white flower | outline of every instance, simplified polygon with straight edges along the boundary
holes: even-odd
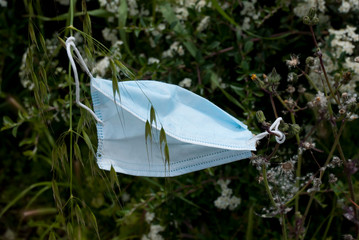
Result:
[[[333,49],[337,49],[336,50],[335,54],[338,58],[342,52],[344,52],[350,55],[353,54],[354,49],[355,47],[352,42],[358,42],[359,40],[359,35],[355,32],[357,28],[355,27],[350,26],[346,26],[346,28],[344,29],[334,30],[336,29],[330,29],[328,30],[331,35],[334,35],[334,38],[331,43]]]
[[[199,12],[201,12],[202,8],[206,5],[206,1],[204,0],[200,0],[199,2],[198,0],[197,6],[196,4],[195,9]]]
[[[144,8],[142,4],[141,6],[141,10],[139,15],[142,16],[149,16],[150,12],[149,10]]]
[[[160,62],[159,59],[151,57],[148,59],[148,65],[154,64],[158,64]]]
[[[28,88],[29,90],[33,90],[35,86],[33,82],[31,81],[29,77],[29,73],[27,69],[26,68],[26,61],[27,55],[29,52],[29,48],[27,48],[27,49],[23,55],[22,58],[22,60],[20,68],[19,75],[21,83],[24,88]]]
[[[233,210],[241,203],[241,199],[234,196],[232,196],[229,201],[229,207],[228,205],[229,210]]]
[[[243,7],[243,8],[240,13],[242,15],[246,15],[248,16],[253,14],[254,12],[255,14],[255,8],[254,3],[256,2],[252,1],[253,2],[249,1],[244,1],[243,3],[242,1]]]
[[[99,77],[104,77],[109,66],[110,64],[109,59],[107,56],[105,57],[101,60],[98,62],[97,62],[96,66],[92,69],[92,73],[97,73]]]
[[[0,0],[0,6],[3,7],[7,7],[7,1],[5,0]]]
[[[247,30],[250,29],[250,20],[252,20],[248,17],[245,17],[243,21],[242,28],[243,30]]]
[[[342,2],[342,3],[338,10],[340,11],[338,12],[344,13],[348,13],[350,10],[350,6],[349,2],[343,1]]]
[[[222,195],[224,196],[228,196],[228,198],[231,194],[232,196],[233,190],[229,188],[222,188]]]
[[[107,11],[114,13],[118,13],[119,5],[119,0],[113,0],[109,1],[105,0],[99,0],[100,5],[101,7],[105,7]]]
[[[214,202],[214,204],[217,208],[222,209],[226,209],[229,204],[228,197],[222,196],[218,197]]]
[[[130,195],[126,192],[124,192],[121,197],[122,201],[125,202],[129,201],[130,199]]]
[[[159,31],[163,31],[166,27],[167,26],[163,23],[162,23],[158,25],[157,28]]]
[[[204,30],[208,27],[210,19],[210,17],[209,16],[205,16],[201,21],[198,26],[197,29],[198,32],[200,32]]]
[[[155,217],[155,213],[147,212],[146,211],[145,218],[146,222],[148,223],[152,222]]]
[[[228,207],[229,210],[233,210],[240,204],[241,200],[241,199],[235,196],[231,196],[233,192],[232,189],[228,188],[228,183],[229,185],[230,181],[229,179],[225,180],[221,179],[217,181],[217,184],[220,185],[222,191],[220,196],[214,201],[214,205],[218,208],[221,209],[225,209]]]
[[[161,31],[155,30],[154,30],[151,32],[154,37],[161,36],[163,35],[159,32]]]
[[[139,12],[137,2],[136,0],[129,0],[127,1],[128,3],[128,11],[130,16],[135,16],[139,14]]]
[[[165,239],[158,233],[164,231],[164,227],[160,225],[151,225],[150,230],[150,231],[147,235],[143,235],[141,239],[142,240],[161,240]]]
[[[120,48],[120,46],[124,44],[124,42],[120,40],[117,40],[113,45],[112,47],[116,48]]]
[[[315,97],[314,101],[314,105],[317,105],[321,107],[322,108],[326,108],[327,104],[327,99],[322,92],[318,91],[318,92]]]
[[[319,10],[320,12],[324,13],[326,9],[325,2],[325,0],[307,0],[303,2],[298,4],[294,9],[295,16],[302,17],[306,15],[307,15],[310,9],[311,8],[315,8]]]
[[[187,20],[187,18],[189,14],[187,8],[183,7],[175,7],[174,10],[176,14],[176,17],[180,20]]]
[[[191,87],[192,80],[189,78],[184,78],[183,80],[179,82],[179,86],[188,88]]]
[[[170,49],[169,49],[162,53],[162,57],[173,57],[173,53],[175,53],[180,54],[178,55],[182,56],[184,55],[184,51],[183,46],[178,43],[180,42],[175,41],[172,45],[171,43]]]
[[[225,10],[230,7],[230,6],[228,2],[224,2],[221,6],[222,9]]]
[[[177,53],[181,56],[185,55],[184,54],[184,50],[182,45],[180,45],[177,50]]]
[[[107,41],[110,41],[112,44],[113,45],[118,41],[117,34],[117,30],[115,29],[104,28],[102,31],[103,38]]]
[[[346,58],[345,62],[344,67],[352,70],[357,74],[359,74],[359,59],[355,59],[358,58],[357,56],[354,60],[355,61],[350,61],[352,60],[348,57],[349,58]]]

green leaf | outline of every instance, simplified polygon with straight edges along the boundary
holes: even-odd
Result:
[[[33,157],[35,153],[33,150],[27,150],[23,152],[23,155],[29,157]]]
[[[118,75],[116,67],[114,62],[111,58],[110,61],[110,66],[112,73],[112,87],[114,98],[115,103],[116,101],[116,92],[120,97],[120,93],[117,79],[117,75]]]
[[[247,110],[237,99],[232,96],[227,92],[224,89],[220,88],[222,92],[225,96],[226,98],[239,107],[244,111],[247,112]]]
[[[128,10],[127,1],[125,0],[121,0],[119,9],[118,10],[118,27],[121,29],[125,27],[126,25],[127,18],[128,14]]]
[[[53,198],[54,198],[58,211],[62,212],[62,203],[58,187],[57,183],[54,179],[52,182],[52,184]]]
[[[147,140],[149,136],[151,142],[152,144],[152,133],[151,129],[152,129],[151,125],[147,119],[145,126],[145,134],[146,144],[147,146]]]
[[[239,96],[243,98],[246,97],[246,94],[243,87],[239,87],[232,85],[230,85],[230,88]]]
[[[1,129],[1,131],[16,127],[16,130],[14,130],[13,131],[14,138],[16,136],[17,128],[21,123],[20,124],[16,123],[13,122],[8,116],[4,116],[3,119],[3,125],[4,125]],[[14,136],[14,131],[15,131],[15,135]]]
[[[3,117],[3,122],[5,126],[12,126],[16,124],[11,120],[11,118],[7,116],[6,116]]]
[[[35,46],[38,46],[36,37],[33,25],[31,19],[29,22],[28,28],[28,32],[30,36],[30,38],[32,42]]]
[[[56,240],[55,234],[52,230],[49,235],[49,240]]]
[[[77,204],[76,203],[75,210],[75,214],[77,221],[77,223],[83,225],[81,226],[85,226],[85,222],[82,211],[79,205]]]
[[[166,145],[167,141],[166,138],[166,134],[164,128],[162,127],[160,131],[160,144],[165,143]]]
[[[169,168],[170,165],[170,161],[169,148],[167,143],[166,143],[164,148],[165,158],[165,162]]]
[[[91,151],[93,155],[96,155],[92,144],[90,139],[85,131],[83,130],[82,132],[83,138],[90,151]]]
[[[160,10],[163,15],[165,19],[169,24],[171,28],[173,28],[174,32],[181,37],[181,41],[188,51],[197,61],[201,62],[202,60],[201,52],[200,52],[192,41],[193,38],[188,32],[185,28],[184,24],[180,23],[176,16],[176,15],[171,6],[168,2],[165,2],[160,5]]]
[[[91,210],[89,211],[90,213],[90,220],[97,234],[98,239],[100,239],[100,235],[99,233],[97,221],[95,216]]]
[[[69,239],[73,239],[73,227],[71,223],[69,221],[66,226],[67,236],[68,234],[67,238]]]
[[[253,41],[250,40],[246,42],[244,46],[244,51],[246,54],[253,50],[253,45],[254,45]]]
[[[217,0],[212,0],[212,3],[215,9],[227,20],[232,24],[238,27],[240,26],[230,17],[227,14],[220,6]]]
[[[155,110],[153,106],[154,105],[151,105],[150,114],[150,119],[151,125],[152,125],[154,121],[157,126],[156,118],[155,111]]]
[[[184,42],[183,43],[186,48],[194,58],[197,58],[197,56],[199,52],[197,48],[192,42],[188,41]]]
[[[51,184],[51,182],[38,182],[40,183],[33,184],[29,186],[29,187],[24,190],[8,203],[7,204],[0,212],[0,219],[7,211],[10,208],[26,195],[29,192],[34,188],[41,186],[50,186]]]
[[[200,209],[202,208],[193,202],[189,200],[182,196],[178,195],[177,196],[178,198],[192,206],[196,207],[196,208]]]
[[[77,142],[75,142],[74,145],[74,155],[76,159],[80,161],[81,164],[84,168],[84,162],[83,164],[81,153],[79,146]]]
[[[110,175],[110,179],[111,187],[113,188],[116,183],[117,186],[119,190],[120,188],[120,184],[118,179],[117,174],[115,170],[111,164]]]

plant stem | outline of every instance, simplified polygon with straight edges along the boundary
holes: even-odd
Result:
[[[269,94],[271,102],[271,103],[276,120],[278,117],[278,116],[274,102],[273,98],[273,94],[270,92]]]
[[[276,94],[277,99],[281,102],[284,107],[290,112],[292,112],[292,110],[286,105],[284,101],[279,94]]]
[[[322,239],[325,240],[328,232],[330,228],[331,224],[332,221],[334,217],[334,213],[336,208],[336,197],[334,196],[332,205],[332,209],[330,215],[330,217],[328,221],[327,226],[323,235]]]
[[[302,72],[307,80],[308,80],[309,84],[317,91],[315,92],[319,92],[320,91],[317,86],[316,86],[312,80],[308,75],[308,74],[303,71]]]
[[[300,139],[299,134],[298,132],[295,136],[297,141],[298,149],[298,153],[297,151],[298,157],[296,173],[296,188],[299,189],[300,185],[300,180],[301,174],[302,156],[300,149],[299,151],[300,145]],[[298,212],[299,208],[299,196],[298,194],[295,198],[295,212]],[[295,117],[293,113],[290,113],[291,119],[293,124],[296,124]]]
[[[273,197],[269,187],[268,180],[267,181],[266,166],[264,165],[262,165],[262,170],[263,180],[266,190],[267,193],[273,206],[276,208],[276,204]]]
[[[328,156],[324,165],[325,166],[327,166],[329,162],[332,158],[334,152],[339,142],[340,137],[344,128],[345,122],[343,122],[343,123],[341,126],[337,136],[336,135],[335,140],[330,152]],[[304,225],[305,221],[306,218],[314,198],[315,192],[313,191],[310,195],[310,199],[307,205],[307,207],[305,211],[305,213],[303,217],[302,226]],[[320,170],[320,174],[319,178],[322,179],[323,175],[325,170],[321,171]]]
[[[356,202],[356,197],[355,197],[353,185],[351,175],[347,173],[346,175],[348,183],[348,186],[351,198],[353,202]],[[346,168],[346,164],[347,162],[340,144],[338,142],[337,149],[340,155],[340,157],[344,163]],[[353,204],[352,204],[353,206],[355,219],[359,220],[358,219],[358,212],[357,207]],[[332,128],[334,136],[336,137],[338,135],[337,130],[334,126]],[[357,235],[359,238],[359,227],[357,223],[356,226]],[[342,125],[346,124],[345,123],[344,121]]]
[[[321,52],[317,42],[316,39],[312,26],[308,26],[310,27],[310,29],[313,39],[314,43],[318,51],[317,50],[318,59],[319,57],[321,67],[325,77],[326,82],[330,91],[332,96],[338,105],[340,105],[340,103],[338,99],[336,97],[330,83],[329,82],[328,75],[327,77],[326,69],[325,69],[322,57],[322,52]]]
[[[69,72],[68,70],[69,75],[68,79],[69,85],[69,95],[70,115],[69,121],[70,141],[70,155],[69,153],[70,161],[70,198],[71,222],[73,226],[73,136],[72,109],[72,103],[73,105],[72,96],[72,88],[71,67],[71,63],[69,63]],[[74,10],[75,0],[70,0],[70,17],[69,22],[70,26],[73,26],[74,16]],[[70,27],[70,32],[71,36],[73,35],[73,31]]]
[[[286,227],[285,214],[281,214],[282,224],[283,239],[286,240],[287,240],[287,232]]]

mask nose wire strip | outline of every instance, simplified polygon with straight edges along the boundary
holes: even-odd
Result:
[[[76,47],[75,43],[74,45],[75,38],[71,36],[66,41],[66,48],[68,57],[71,63],[74,75],[76,88],[76,104],[81,107],[88,111],[96,120],[98,122],[103,123],[90,108],[80,102],[80,91],[78,75],[77,69],[71,51],[71,45],[73,48],[73,50],[76,54],[79,60],[79,63],[89,76],[90,78],[94,78],[93,77],[91,73],[87,67],[80,53]]]
[[[269,127],[270,132],[274,133],[279,136],[274,137],[279,144],[285,143],[284,142],[286,139],[285,134],[278,130],[280,122],[283,119],[280,117],[275,120],[275,122]],[[259,134],[258,134],[249,140],[252,141],[256,141],[260,140],[266,136],[270,134],[267,131]]]

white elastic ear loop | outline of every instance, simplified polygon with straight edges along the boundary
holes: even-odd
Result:
[[[285,134],[278,130],[280,122],[283,119],[280,117],[276,119],[274,123],[270,126],[269,131],[276,134],[275,138],[277,142],[277,143],[282,144],[285,140],[286,139]],[[257,141],[263,138],[268,135],[270,134],[267,131],[259,134],[258,134],[249,140],[253,141]]]
[[[93,77],[86,65],[80,53],[76,47],[75,43],[74,45],[75,38],[71,36],[66,41],[66,48],[68,57],[71,63],[74,74],[76,89],[75,94],[76,92],[76,104],[81,107],[88,111],[98,122],[103,123],[90,108],[80,102],[80,89],[78,75],[76,65],[73,59],[73,57],[71,51],[71,47],[72,45],[73,49],[77,56],[82,67],[91,78],[93,78]]]

